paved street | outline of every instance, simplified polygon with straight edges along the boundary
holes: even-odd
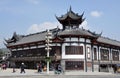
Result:
[[[31,75],[30,76],[24,75],[20,75],[22,76],[0,76],[0,78],[120,78],[120,76],[119,75],[111,76],[107,75],[109,76],[104,75],[106,76],[102,75],[95,76],[91,76],[85,75],[87,76],[83,75],[85,76],[81,75],[83,76],[77,75],[35,75],[37,76],[33,75],[35,76]]]
[[[12,73],[12,69],[9,69],[5,70],[0,70],[0,78],[120,78],[120,74],[107,73],[103,72],[86,72],[88,73],[84,72],[77,71],[71,72],[66,72],[63,74],[58,75],[54,74],[55,73],[50,71],[50,72],[49,76],[46,72],[38,73],[37,74],[37,70],[30,70],[26,69],[26,73],[22,73],[21,75],[20,70],[21,69],[16,69],[16,72],[14,73]]]

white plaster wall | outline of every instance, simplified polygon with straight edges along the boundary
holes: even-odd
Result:
[[[91,43],[91,40],[90,39],[86,39],[87,44],[88,43]]]
[[[22,50],[22,48],[18,48],[17,50]]]
[[[101,55],[100,51],[101,47],[99,47],[99,60],[101,60]]]
[[[12,51],[16,51],[16,49],[12,49]]]
[[[39,45],[38,48],[46,47],[45,46],[45,45]]]
[[[86,44],[86,55],[87,53],[86,57],[88,54],[87,55],[88,51],[87,47],[89,47],[90,49],[90,59],[86,58],[89,60],[93,59],[92,58],[91,53],[92,55],[91,51],[92,52],[91,50],[91,45],[90,44]]]
[[[53,44],[51,45],[53,46],[61,46],[61,44],[55,43]]]
[[[84,38],[80,38],[79,41],[84,42],[85,42],[85,39]]]
[[[29,48],[29,47],[25,47],[24,50],[30,49]]]
[[[30,49],[38,48],[36,47],[38,46],[34,46],[30,47]]]
[[[85,39],[83,38],[78,38],[80,39],[76,38],[70,38],[72,39],[68,38],[65,38],[65,41],[78,41],[79,40],[81,42],[85,42]],[[91,42],[90,39],[87,39],[87,42],[90,43]]]
[[[78,41],[78,38],[71,38],[71,41]]]
[[[70,38],[65,38],[65,41],[70,41]]]

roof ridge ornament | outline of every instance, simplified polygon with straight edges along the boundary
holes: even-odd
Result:
[[[85,12],[83,11],[82,15],[81,16],[82,18]]]
[[[71,4],[69,10],[71,13],[72,9]]]

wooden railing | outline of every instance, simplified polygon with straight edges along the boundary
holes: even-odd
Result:
[[[10,59],[14,61],[36,61],[45,60],[46,56],[38,56],[40,57],[37,56],[35,57],[11,57]],[[61,58],[61,56],[59,55],[57,56],[50,56],[51,60],[60,60]]]

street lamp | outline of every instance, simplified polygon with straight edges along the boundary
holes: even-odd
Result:
[[[46,61],[47,59],[47,74],[49,74],[49,62],[50,58],[49,57],[49,53],[52,48],[51,49],[51,45],[52,39],[51,41],[52,37],[52,33],[49,32],[49,30],[47,30],[47,35],[46,33],[45,40],[46,44],[45,45],[45,49],[47,52],[47,56]]]

